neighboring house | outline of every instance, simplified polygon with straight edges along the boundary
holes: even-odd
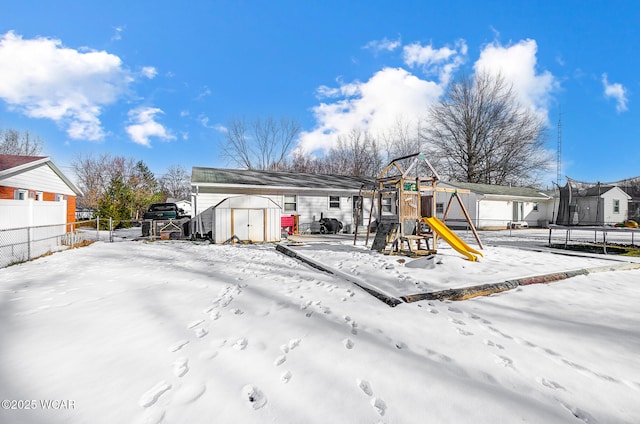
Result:
[[[75,222],[76,198],[82,194],[79,190],[48,157],[21,156],[11,155],[0,155],[0,228],[4,229],[44,225],[67,224]]]
[[[76,221],[86,220],[90,220],[94,218],[96,213],[96,210],[82,204],[82,198],[76,200],[76,208],[75,217]]]
[[[374,180],[358,177],[250,170],[193,167],[192,172],[192,210],[194,218],[216,205],[227,205],[222,201],[240,196],[255,196],[244,203],[257,202],[256,196],[268,199],[279,208],[281,216],[298,215],[299,232],[311,231],[312,223],[319,221],[321,217],[338,219],[344,224],[344,232],[353,233],[359,192],[364,182],[371,185]],[[370,197],[364,199],[364,215],[360,216],[359,225],[366,225],[371,203]],[[258,212],[249,216],[262,217],[271,216],[268,208],[264,208],[265,212],[261,216]],[[238,204],[243,203],[236,200],[232,201]]]
[[[444,188],[469,190],[469,194],[458,194],[477,229],[504,229],[510,226],[519,227],[525,227],[544,226],[550,221],[553,210],[553,198],[534,188],[503,186],[484,184],[452,182],[439,182],[438,187]],[[454,201],[447,216],[447,225],[453,227],[466,225],[466,220],[458,203]],[[452,192],[438,192],[436,200],[436,216],[441,219],[451,198]]]
[[[634,205],[632,196],[628,194],[621,188],[615,185],[609,185],[597,184],[579,189],[571,179],[560,191],[560,197],[556,223],[562,225],[613,225],[624,222],[629,217],[629,204]]]
[[[183,210],[185,215],[192,215],[192,209],[191,202],[187,200],[181,200],[173,198],[167,198],[166,202],[169,203],[174,203],[176,204],[178,208]]]

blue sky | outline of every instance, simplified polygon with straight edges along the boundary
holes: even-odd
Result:
[[[45,140],[45,152],[64,170],[78,154],[112,153],[144,160],[158,176],[171,165],[224,167],[230,165],[221,155],[225,126],[232,118],[284,117],[297,119],[304,129],[296,146],[320,155],[340,133],[362,126],[374,134],[385,131],[397,121],[416,122],[460,72],[472,73],[480,69],[502,72],[513,84],[520,101],[548,120],[548,149],[555,153],[561,112],[563,175],[586,181],[609,181],[639,175],[639,86],[640,3],[635,1],[394,1],[188,1],[40,1],[24,0],[4,3],[0,23],[0,127],[31,131]],[[545,185],[556,179],[554,167]]]

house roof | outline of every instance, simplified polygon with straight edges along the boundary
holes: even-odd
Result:
[[[486,184],[459,182],[444,182],[442,183],[447,184],[457,188],[466,189],[478,194],[487,195],[506,197],[514,197],[537,198],[544,200],[551,198],[537,189],[529,187],[524,187],[506,186]]]
[[[268,171],[254,170],[232,169],[193,167],[191,180],[193,185],[263,186],[321,189],[338,189],[357,190],[364,184],[372,184],[376,181],[371,178],[347,176]]]
[[[6,155],[0,155],[0,171],[5,171],[9,170],[13,168],[17,168],[32,162],[40,161],[48,159],[47,157],[35,156]]]
[[[51,160],[49,157],[43,156],[32,156],[10,155],[0,155],[0,179],[7,178],[12,176],[46,164],[77,196],[81,196],[82,192],[73,184]]]

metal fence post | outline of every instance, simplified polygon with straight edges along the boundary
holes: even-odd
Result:
[[[109,219],[109,241],[112,242],[113,242],[113,221],[111,217]]]
[[[99,241],[100,238],[99,235],[100,219],[98,215],[96,215],[96,241]]]
[[[27,227],[27,242],[28,260],[31,260],[31,248],[32,240],[31,227]]]

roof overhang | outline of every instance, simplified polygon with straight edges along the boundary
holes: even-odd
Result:
[[[24,164],[0,171],[0,180],[8,178],[28,171],[39,167],[45,165],[49,166],[52,171],[78,196],[82,196],[83,194],[77,186],[69,180],[55,164],[51,161],[50,157],[45,157]]]

